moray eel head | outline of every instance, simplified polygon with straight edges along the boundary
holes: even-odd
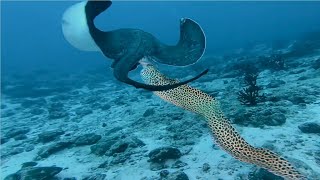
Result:
[[[145,62],[141,62],[143,68],[141,72],[142,76],[141,75],[142,80],[148,84],[150,84],[158,86],[168,84],[170,83],[164,83],[162,82],[167,82],[167,78],[160,73],[152,64]]]

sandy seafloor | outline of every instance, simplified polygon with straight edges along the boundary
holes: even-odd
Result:
[[[150,169],[148,153],[155,148],[166,146],[174,146],[184,154],[178,159],[187,164],[183,167],[173,169],[171,165],[177,160],[167,160],[165,169],[171,172],[182,170],[191,180],[200,179],[246,179],[247,175],[255,170],[256,166],[238,161],[219,148],[212,139],[203,119],[197,115],[174,106],[166,102],[149,92],[138,90],[109,80],[99,83],[44,97],[34,98],[28,98],[31,100],[44,99],[46,103],[34,106],[22,107],[21,103],[25,100],[3,95],[1,103],[5,105],[2,110],[1,126],[2,136],[12,130],[23,127],[30,127],[29,131],[25,134],[28,138],[21,140],[8,139],[9,141],[1,145],[2,158],[1,163],[1,178],[18,171],[22,163],[36,160],[38,166],[56,166],[64,168],[56,177],[62,178],[73,177],[80,179],[90,175],[99,173],[106,174],[106,179],[158,179],[160,170],[154,171]],[[268,70],[261,72],[258,80],[261,85],[266,85],[275,79],[281,79],[287,83],[275,88],[264,88],[264,93],[277,95],[282,94],[300,94],[307,99],[302,103],[295,104],[286,99],[275,103],[266,102],[260,103],[255,107],[248,107],[240,104],[237,100],[237,92],[239,88],[239,77],[219,77],[212,73],[203,79],[190,84],[193,86],[216,95],[222,106],[223,111],[232,116],[231,110],[236,112],[238,108],[260,112],[261,108],[265,109],[279,107],[286,109],[285,115],[286,121],[283,125],[256,127],[233,124],[236,128],[249,143],[257,147],[269,147],[279,154],[290,159],[300,160],[310,168],[304,172],[314,179],[319,179],[320,165],[320,138],[319,134],[301,132],[298,126],[308,122],[320,123],[320,92],[320,69],[311,69],[310,64],[320,57],[316,54],[295,59],[295,62],[301,61],[300,65],[285,71],[272,72]],[[113,136],[122,136],[117,141],[134,136],[144,142],[144,146],[128,149],[124,153],[126,158],[124,162],[111,164],[103,168],[97,167],[106,161],[111,162],[114,156],[98,156],[92,153],[90,147],[93,145],[70,146],[52,154],[45,158],[35,159],[40,149],[65,139],[77,137],[88,133],[94,133],[102,137],[97,143]],[[63,134],[55,140],[45,143],[38,142],[38,136],[41,132],[57,129],[63,130]],[[63,103],[62,111],[66,111],[68,115],[62,118],[50,119],[47,108],[53,103]],[[17,148],[26,148],[27,144],[33,146],[30,151],[23,150],[16,154],[9,153]],[[35,115],[29,112],[33,109],[43,109],[43,112]],[[203,172],[203,163],[207,163],[211,166],[209,171]],[[80,110],[93,110],[86,114],[75,113]],[[301,92],[310,92],[309,97]],[[301,76],[308,77],[299,80]],[[108,107],[102,109],[104,105]],[[10,111],[12,115],[7,115]]]

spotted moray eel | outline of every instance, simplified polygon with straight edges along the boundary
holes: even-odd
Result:
[[[241,161],[257,165],[273,173],[286,179],[295,180],[305,180],[306,178],[296,170],[294,166],[286,160],[268,149],[254,147],[245,141],[239,134],[224,115],[217,100],[213,97],[199,90],[188,85],[183,85],[176,88],[165,91],[154,91],[155,94],[166,101],[187,110],[201,115],[205,118],[210,129],[214,140],[220,147],[235,158]],[[141,77],[145,83],[158,86],[161,85],[173,84],[179,82],[178,80],[167,78],[150,64],[144,62]]]

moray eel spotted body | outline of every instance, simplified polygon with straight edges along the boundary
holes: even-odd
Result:
[[[150,57],[160,63],[169,65],[182,66],[193,64],[201,58],[205,50],[206,40],[205,35],[201,27],[194,21],[188,18],[181,19],[180,24],[180,38],[177,44],[173,46],[166,45],[162,43],[155,37],[149,33],[139,29],[132,29],[126,28],[109,31],[103,31],[97,28],[94,23],[95,18],[111,6],[112,2],[107,0],[99,1],[85,1],[76,4],[67,9],[63,16],[63,23],[62,25],[63,33],[67,41],[75,47],[82,50],[89,51],[100,51],[107,57],[114,60],[111,66],[113,69],[113,73],[116,79],[120,81],[131,85],[137,88],[142,88],[153,91],[161,91],[171,89],[195,80],[207,73],[208,69],[196,76],[188,80],[172,84],[156,86],[155,85],[145,84],[133,80],[128,77],[129,71],[134,70],[139,64],[139,60],[145,57]]]
[[[305,180],[306,178],[297,171],[288,161],[267,149],[259,148],[254,147],[245,141],[239,134],[224,115],[215,98],[197,89],[193,88],[188,85],[184,85],[167,91],[155,92],[154,93],[166,101],[193,112],[201,115],[205,118],[210,129],[214,140],[221,148],[237,159],[244,162],[251,163],[266,169],[275,174],[287,179],[296,180]],[[173,79],[167,78],[151,65],[147,63],[143,63],[144,68],[141,72],[141,76],[145,83],[156,85],[164,85],[177,83],[178,81]]]

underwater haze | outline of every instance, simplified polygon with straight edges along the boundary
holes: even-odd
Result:
[[[110,9],[99,16],[96,22],[101,29],[110,30],[126,27],[142,29],[153,34],[164,42],[172,44],[176,43],[179,37],[179,19],[183,17],[189,17],[197,21],[205,31],[207,39],[207,49],[206,54],[220,53],[237,48],[241,48],[250,43],[289,40],[299,37],[304,33],[318,31],[320,27],[320,21],[319,2],[212,2],[208,1],[202,2],[189,1],[185,2],[149,2],[115,1]],[[90,53],[78,51],[70,46],[64,39],[61,28],[61,19],[64,11],[75,2],[15,2],[3,1],[2,6],[2,61],[3,71],[27,72],[33,69],[53,68],[57,71],[61,70],[74,71],[88,67],[108,66],[105,62],[106,58],[97,53]]]
[[[243,1],[113,1],[111,6],[95,18],[95,26],[105,31],[127,28],[140,29],[151,34],[165,44],[175,45],[180,39],[180,18],[190,18],[199,24],[206,36],[206,49],[201,59],[194,64],[180,67],[153,61],[152,57],[143,57],[152,64],[141,64],[129,74],[132,79],[151,85],[170,84],[190,78],[208,68],[209,72],[197,80],[169,91],[155,92],[137,88],[117,80],[111,67],[114,60],[106,57],[99,51],[82,51],[72,46],[65,38],[62,29],[64,12],[79,1],[1,1],[1,170],[0,179],[8,180],[29,178],[33,179],[90,180],[94,179],[137,180],[163,179],[168,180],[208,180],[215,179],[232,180],[303,179],[320,180],[320,1],[273,1],[267,2]]]

